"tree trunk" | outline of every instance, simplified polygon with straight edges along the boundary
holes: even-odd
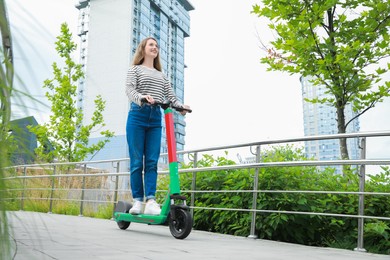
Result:
[[[341,134],[346,133],[345,119],[344,108],[342,107],[337,107],[337,117],[338,133]],[[340,138],[340,156],[342,160],[349,160],[349,156],[347,144],[347,138]],[[343,174],[345,174],[350,171],[351,168],[350,165],[343,165]]]
[[[340,95],[335,97],[337,101],[337,107],[336,105],[337,113],[337,120],[338,132],[339,134],[346,133],[345,113],[344,112],[345,106],[344,95]],[[329,35],[332,45],[331,51],[334,62],[336,65],[336,58],[337,54],[334,50],[338,49],[336,47],[335,40],[332,34],[334,31],[333,23],[334,24],[333,8],[329,8],[327,12],[327,16],[328,20],[330,35]],[[348,160],[349,156],[347,146],[347,138],[340,138],[340,157],[344,160]],[[341,75],[337,72],[333,77],[333,83],[338,86],[342,88],[341,81]]]
[[[346,133],[345,120],[344,108],[337,108],[337,115],[338,133],[341,134]],[[345,138],[341,138],[340,141],[340,153],[341,159],[346,160],[350,159],[349,158],[349,156],[347,146],[347,139]]]

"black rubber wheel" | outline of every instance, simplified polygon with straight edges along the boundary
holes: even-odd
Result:
[[[114,212],[130,213],[129,212],[129,211],[132,207],[132,204],[122,201],[118,201],[114,210]],[[117,221],[117,224],[120,229],[125,230],[128,228],[131,222],[123,221]]]
[[[119,228],[123,230],[125,230],[129,227],[131,222],[122,221],[118,221],[120,222],[117,222]]]
[[[189,211],[185,210],[181,208],[179,208],[175,210],[175,219],[172,219],[172,217],[170,214],[169,225],[170,231],[173,236],[177,239],[183,239],[187,237],[190,233],[192,229],[193,221],[192,217]]]

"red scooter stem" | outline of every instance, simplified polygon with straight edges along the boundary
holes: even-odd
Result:
[[[169,108],[165,110],[165,115],[166,133],[167,139],[168,155],[169,163],[176,162],[177,162],[176,147],[176,142],[174,129],[173,116],[172,109]]]

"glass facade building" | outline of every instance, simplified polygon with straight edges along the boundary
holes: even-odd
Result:
[[[173,88],[179,100],[184,103],[184,71],[186,67],[184,59],[185,38],[189,37],[190,23],[189,11],[194,10],[192,4],[185,0],[80,0],[76,6],[79,10],[79,27],[78,34],[80,38],[80,63],[84,66],[85,78],[79,82],[79,92],[78,105],[83,109],[85,118],[84,122],[88,124],[94,109],[93,99],[100,94],[106,102],[106,108],[103,114],[106,125],[103,130],[107,129],[115,132],[115,136],[105,147],[90,159],[96,160],[109,159],[119,159],[128,157],[128,150],[125,131],[129,102],[125,92],[126,75],[137,47],[142,39],[151,36],[157,39],[160,47],[160,55],[163,71],[170,80]],[[175,134],[177,142],[177,150],[183,150],[185,143],[185,120],[181,114],[175,112]],[[90,142],[92,144],[100,140],[99,130],[91,135]],[[167,153],[165,130],[163,128],[162,153]],[[161,158],[162,166],[166,162],[166,158]]]
[[[304,132],[305,136],[338,134],[336,108],[323,104],[306,102],[305,98],[312,99],[317,97],[322,98],[328,97],[325,86],[313,86],[309,78],[301,77],[301,81],[303,102],[303,110]],[[317,160],[335,160],[340,159],[340,146],[338,138],[329,140],[309,141],[305,142],[305,153],[308,158],[314,158]],[[350,159],[360,159],[359,140],[351,138],[346,140]],[[352,133],[359,132],[360,128],[358,118],[356,118],[348,125],[347,130],[348,133]],[[350,105],[345,108],[346,123],[356,115],[353,111]],[[341,167],[335,167],[337,173],[341,173]]]

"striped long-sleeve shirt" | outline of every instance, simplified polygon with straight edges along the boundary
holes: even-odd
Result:
[[[153,68],[154,69],[141,65],[135,65],[130,67],[127,74],[126,87],[126,93],[129,99],[129,101],[141,105],[141,99],[142,95],[149,95],[153,97],[156,102],[164,102],[166,99],[173,103],[174,106],[182,107],[182,104],[178,101],[169,81],[163,73]]]

